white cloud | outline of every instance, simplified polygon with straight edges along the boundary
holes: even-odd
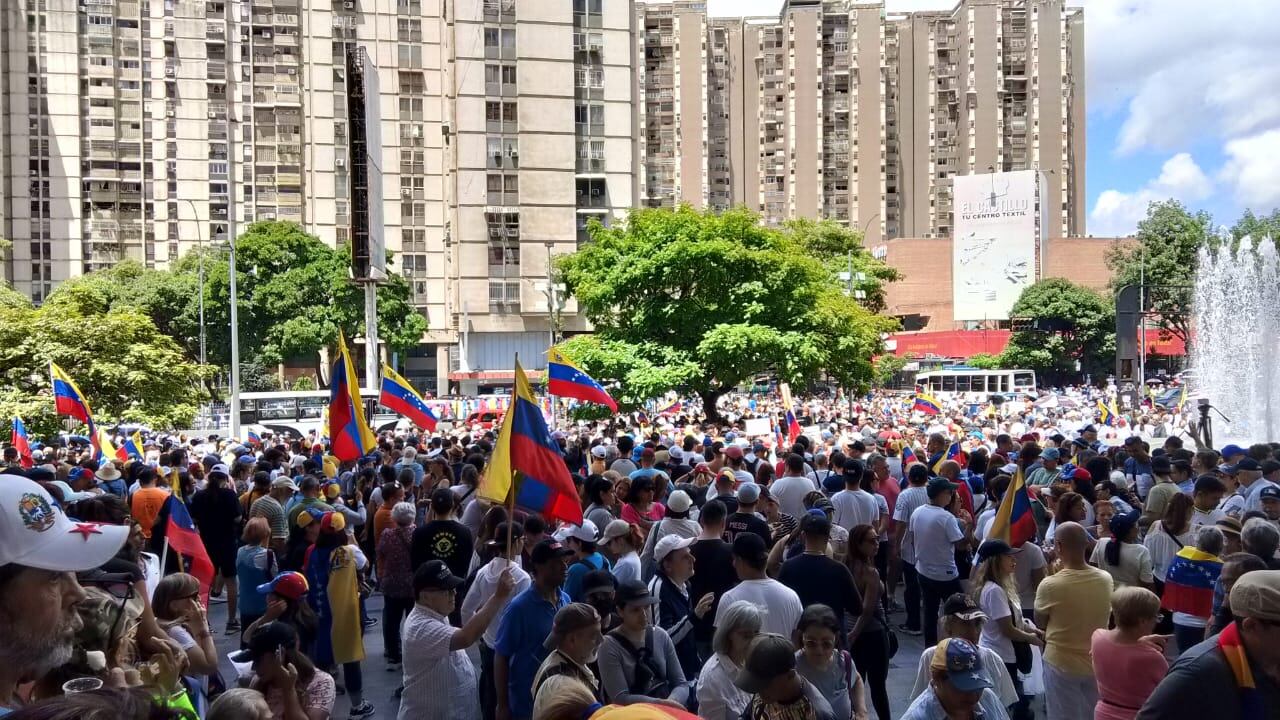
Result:
[[[1219,179],[1233,188],[1237,202],[1261,212],[1266,212],[1280,204],[1280,164],[1276,160],[1280,155],[1280,128],[1227,142],[1224,149],[1228,159],[1218,175]]]
[[[1163,165],[1159,176],[1151,180],[1138,190],[1129,193],[1109,188],[1100,194],[1089,217],[1089,232],[1096,236],[1123,236],[1132,234],[1137,224],[1146,214],[1148,205],[1152,202],[1173,198],[1184,201],[1198,201],[1208,197],[1213,191],[1213,183],[1188,153],[1178,153],[1167,160]]]
[[[1146,149],[1176,150],[1206,136],[1225,140],[1280,126],[1280,97],[1273,91],[1280,83],[1280,53],[1274,39],[1280,32],[1280,16],[1273,0],[1236,0],[1212,9],[1199,0],[1084,0],[1088,105],[1093,109],[1126,113],[1116,150],[1123,155]]]

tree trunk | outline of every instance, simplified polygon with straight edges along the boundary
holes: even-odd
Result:
[[[727,392],[723,389],[713,390],[708,389],[697,391],[697,395],[701,398],[706,422],[719,425],[723,422],[723,418],[719,413],[717,407],[717,400]]]

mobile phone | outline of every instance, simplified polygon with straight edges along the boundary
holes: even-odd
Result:
[[[281,646],[276,648],[275,652],[276,658],[278,662],[283,667],[285,663],[285,654],[283,646]]]

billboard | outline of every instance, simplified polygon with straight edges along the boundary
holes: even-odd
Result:
[[[952,278],[953,290],[953,318],[957,321],[1005,320],[1023,289],[1035,282],[1037,237],[1036,196],[1036,171],[1027,170],[955,177],[953,185],[954,216]]]
[[[347,93],[349,152],[351,167],[351,232],[353,275],[357,280],[381,280],[386,278],[382,180],[382,148],[380,118],[380,94],[377,70],[365,49],[352,43],[347,45]]]

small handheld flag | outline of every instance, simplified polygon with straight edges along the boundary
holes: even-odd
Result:
[[[262,444],[262,440],[260,435],[256,431],[250,430],[247,433],[247,441],[251,446],[260,447]]]
[[[1099,421],[1107,426],[1115,426],[1117,419],[1117,412],[1101,399],[1097,399],[1097,407],[1099,411]]]
[[[35,466],[25,425],[20,417],[14,417],[12,422],[11,445],[17,450],[19,457],[19,464],[24,469],[30,469]]]
[[[381,405],[407,418],[417,426],[431,432],[435,430],[438,419],[420,395],[406,379],[402,377],[389,366],[384,364],[382,372],[382,380],[379,399]]]
[[[575,365],[556,346],[548,349],[547,391],[552,394],[607,406],[613,411],[617,413],[617,403],[600,384]]]
[[[125,439],[122,447],[128,456],[135,456],[139,458],[143,458],[144,454],[143,450],[144,446],[139,432],[135,430],[133,434]]]
[[[669,415],[676,415],[682,412],[683,408],[682,402],[680,399],[676,399],[675,401],[664,408],[658,410],[655,414],[660,416]]]
[[[1004,540],[1011,546],[1016,548],[1035,538],[1037,530],[1034,514],[1032,513],[1030,497],[1021,467],[1016,472],[999,506],[988,533],[989,538]]]
[[[168,518],[165,531],[165,543],[180,554],[191,558],[190,574],[198,579],[202,604],[207,606],[210,588],[215,574],[211,560],[186,507],[177,494],[173,494],[165,501]]]
[[[557,520],[576,525],[582,524],[583,512],[572,478],[557,445],[550,435],[538,404],[523,370],[517,360],[514,371],[515,381],[511,404],[504,416],[495,447],[477,493],[480,497],[499,503],[505,503],[514,492],[514,503],[541,515],[549,521]]]
[[[927,415],[936,415],[941,413],[941,405],[937,399],[927,392],[918,392],[915,397],[912,409],[920,411]]]
[[[355,369],[341,333],[338,339],[338,351],[331,375],[330,402],[328,408],[328,429],[333,455],[343,462],[354,461],[372,451],[376,446],[376,437],[366,422]]]
[[[901,452],[902,466],[904,472],[910,464],[918,462],[918,458],[910,445],[904,445]]]

